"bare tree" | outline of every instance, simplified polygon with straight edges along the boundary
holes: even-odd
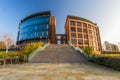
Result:
[[[13,41],[12,37],[10,36],[12,35],[7,34],[3,34],[5,35],[0,36],[1,40],[5,45],[6,51],[7,54],[8,52],[9,46],[12,45]],[[3,68],[5,68],[7,55],[6,53],[3,60]],[[12,62],[12,59],[11,60]]]
[[[8,49],[11,44],[13,43],[13,39],[12,39],[11,35],[7,34],[3,34],[5,35],[2,35],[2,41],[4,42],[6,49],[6,53],[8,53]]]

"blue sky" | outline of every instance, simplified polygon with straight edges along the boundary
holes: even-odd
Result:
[[[57,26],[57,33],[64,33],[64,25],[66,20],[66,16],[69,15],[73,15],[82,17],[90,20],[98,24],[100,31],[102,43],[105,41],[108,41],[113,43],[120,42],[120,38],[119,33],[120,35],[120,28],[119,30],[120,24],[120,0],[0,0],[0,35],[6,33],[8,33],[12,35],[15,41],[17,36],[18,27],[20,20],[26,17],[27,16],[37,12],[47,11],[49,10],[51,11],[53,16],[56,16],[57,23],[56,28]]]

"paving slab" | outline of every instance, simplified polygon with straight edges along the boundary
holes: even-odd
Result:
[[[11,64],[6,65],[6,67],[4,69],[0,69],[0,80],[120,80],[120,72],[103,66],[98,65],[91,63],[84,64],[76,63],[62,63],[58,64],[44,63],[28,63],[26,64],[17,64],[9,65]],[[2,68],[2,66],[0,66],[0,68]]]

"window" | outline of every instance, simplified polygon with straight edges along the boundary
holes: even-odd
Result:
[[[91,34],[90,39],[93,39],[93,36]]]
[[[85,23],[83,23],[83,27],[86,28],[87,28],[87,24]]]
[[[89,34],[92,34],[92,32],[93,31],[89,30]]]
[[[89,44],[92,45],[92,41],[90,39]]]
[[[82,40],[78,40],[78,44],[83,44],[83,41]]]
[[[82,38],[82,34],[78,34],[78,38]]]
[[[84,40],[84,44],[88,44],[88,40]]]
[[[100,48],[98,48],[98,51],[100,51]]]
[[[84,34],[84,39],[88,39],[88,35],[86,34]]]
[[[94,31],[92,29],[92,35],[94,35]]]
[[[78,32],[82,32],[82,28],[78,28]]]
[[[84,29],[84,33],[87,33],[87,29]]]
[[[77,26],[82,26],[81,22],[77,22]]]
[[[71,26],[75,26],[75,21],[72,21],[70,22]]]
[[[74,33],[72,33],[71,36],[72,38],[76,38],[76,34]]]
[[[88,24],[88,28],[91,29],[91,25]]]
[[[96,35],[98,35],[98,32],[96,32]]]
[[[96,31],[94,31],[93,34],[96,35]]]
[[[74,38],[72,41],[72,44],[76,44],[77,42]]]
[[[97,49],[96,47],[96,51],[99,51],[98,47]]]
[[[96,42],[93,42],[93,46],[96,46]]]
[[[71,31],[74,32],[76,31],[76,28],[75,27],[71,27]]]

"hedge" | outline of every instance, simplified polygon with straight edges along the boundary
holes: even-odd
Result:
[[[120,58],[118,57],[106,57],[96,56],[92,56],[90,60],[92,62],[105,66],[109,67],[113,69],[118,70],[120,71]]]

